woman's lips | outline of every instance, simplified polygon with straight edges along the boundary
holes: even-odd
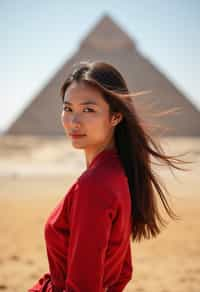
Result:
[[[87,135],[77,135],[73,134],[75,135],[69,135],[73,138],[81,138]]]

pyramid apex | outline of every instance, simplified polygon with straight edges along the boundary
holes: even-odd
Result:
[[[116,26],[116,23],[112,17],[111,17],[109,13],[105,12],[104,12],[102,16],[100,18],[98,22],[99,23],[107,22],[109,24],[110,22],[111,25],[115,24]]]
[[[133,41],[129,36],[117,23],[108,13],[104,13],[94,26],[93,28],[83,40],[80,45],[80,47],[93,48],[94,48],[107,51],[112,51],[116,49],[135,48],[135,45]]]

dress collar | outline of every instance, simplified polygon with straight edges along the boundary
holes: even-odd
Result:
[[[105,149],[97,154],[90,163],[87,169],[87,170],[93,167],[100,161],[104,158],[107,157],[111,157],[118,156],[118,153],[116,148],[111,148],[113,149]]]

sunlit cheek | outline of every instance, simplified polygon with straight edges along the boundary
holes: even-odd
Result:
[[[65,112],[62,112],[61,115],[61,122],[63,126],[63,127],[67,127],[69,124],[69,116],[66,115]]]
[[[101,139],[104,139],[109,133],[109,125],[106,120],[107,119],[105,119],[101,117],[100,119],[97,119],[88,125],[90,125],[91,132],[93,133],[94,137],[95,136]]]

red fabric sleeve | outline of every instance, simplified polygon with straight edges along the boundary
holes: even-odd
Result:
[[[70,225],[69,252],[67,267],[66,287],[65,292],[80,292],[84,291],[91,292],[103,292],[103,281],[105,256],[111,229],[112,221],[116,211],[114,195],[103,188],[99,183],[89,180],[84,180],[79,182],[73,198],[73,200],[70,212]]]
[[[132,262],[131,251],[131,245],[129,240],[128,250],[127,248],[127,250],[121,272],[117,282],[113,285],[114,286],[109,287],[108,292],[119,292],[123,291],[123,290],[129,281],[131,280],[133,272]]]

